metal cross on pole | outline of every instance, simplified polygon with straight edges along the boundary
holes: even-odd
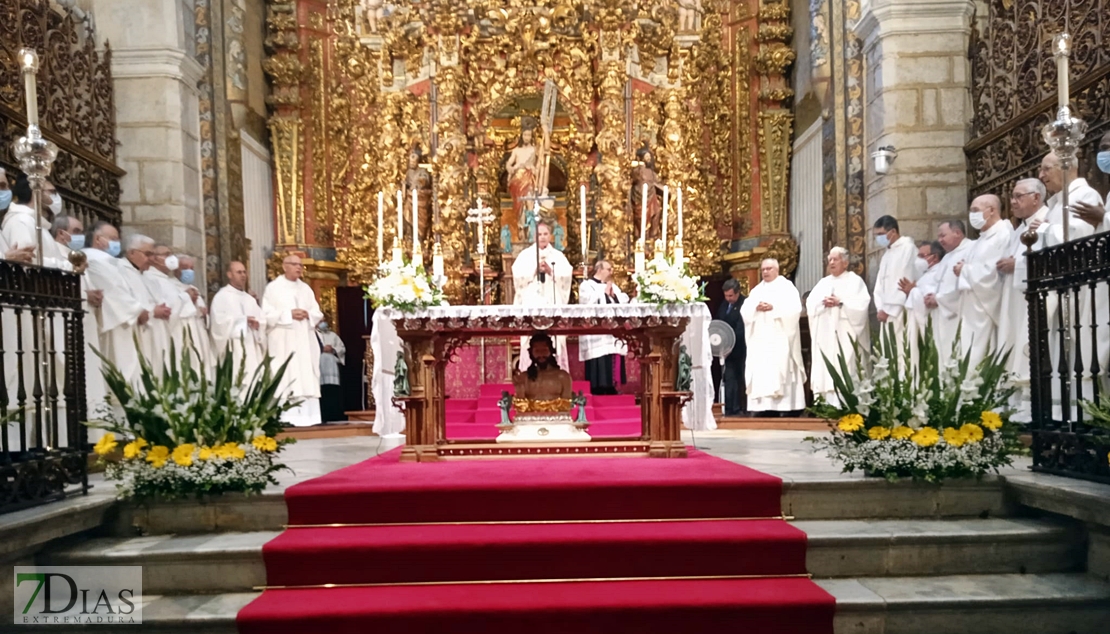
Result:
[[[468,210],[466,222],[477,225],[477,249],[479,260],[478,266],[479,280],[479,304],[487,305],[484,280],[484,265],[486,253],[485,225],[494,221],[493,209],[483,205],[482,199],[478,197],[476,207]],[[479,338],[480,347],[480,371],[483,383],[485,380],[485,348],[484,344],[485,338]]]

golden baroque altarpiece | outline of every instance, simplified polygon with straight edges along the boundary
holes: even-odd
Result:
[[[444,253],[451,301],[477,302],[476,228],[465,219],[479,198],[494,210],[496,220],[486,228],[487,264],[495,276],[531,238],[520,210],[516,176],[505,171],[515,149],[532,142],[550,148],[546,184],[552,199],[541,213],[555,224],[555,242],[575,265],[581,262],[580,186],[587,187],[586,239],[590,259],[601,254],[627,270],[641,212],[632,199],[633,171],[649,146],[659,182],[684,188],[684,251],[695,273],[711,276],[722,271],[722,258],[739,239],[767,246],[788,236],[787,188],[792,136],[791,93],[785,78],[793,61],[789,4],[783,0],[401,0],[269,0],[266,71],[272,80],[270,131],[275,161],[277,243],[286,251],[334,247],[350,284],[367,282],[375,273],[379,231],[387,258],[397,229],[396,190],[413,188],[420,194],[420,233],[426,259],[437,239]],[[546,81],[554,82],[559,96],[549,140],[537,123]],[[411,239],[409,195],[405,193],[404,238]],[[378,192],[384,192],[384,222],[378,227]],[[673,201],[667,234],[676,230]]]

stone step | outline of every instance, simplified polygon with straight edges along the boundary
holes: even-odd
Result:
[[[1082,569],[1086,547],[1081,530],[1073,525],[1049,519],[1003,518],[998,519],[797,521],[793,524],[808,534],[807,570],[816,577],[893,576],[964,574],[1069,572]],[[54,565],[143,565],[146,592],[160,594],[183,594],[195,592],[234,592],[247,590],[267,583],[261,553],[262,545],[279,534],[275,531],[254,532],[172,536],[161,535],[132,538],[96,538],[42,555],[40,561]]]
[[[1039,634],[1104,634],[1110,618],[1110,585],[1080,573],[1067,574],[991,575],[834,579],[817,582],[838,600],[834,631],[839,634],[1012,634],[1016,632],[1035,632]],[[213,595],[144,596],[144,632],[155,634],[187,632],[199,634],[232,634],[236,632],[235,619],[237,612],[255,597],[257,593],[229,593]]]

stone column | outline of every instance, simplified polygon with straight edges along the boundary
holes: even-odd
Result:
[[[93,0],[99,39],[111,42],[118,142],[117,163],[128,172],[121,181],[121,206],[125,231],[139,232],[201,257],[205,256],[204,223],[200,200],[198,83],[204,71],[195,59],[193,0]]]
[[[969,88],[968,42],[975,3],[971,0],[873,0],[866,4],[855,29],[863,43],[865,62],[864,102],[865,106],[865,194],[868,228],[880,216],[890,214],[898,219],[903,233],[917,239],[935,239],[936,226],[946,218],[967,216],[967,169],[964,151],[972,115]],[[875,175],[871,152],[892,145],[898,153],[888,175]],[[877,260],[868,269],[877,271]]]

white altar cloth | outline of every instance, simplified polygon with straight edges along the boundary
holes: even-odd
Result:
[[[670,317],[686,317],[690,320],[681,340],[692,360],[692,398],[683,408],[683,423],[686,428],[698,431],[717,429],[712,410],[714,389],[710,371],[712,360],[708,338],[708,327],[712,315],[704,303],[663,306],[636,303],[620,304],[529,306],[502,305],[446,306],[434,307],[406,313],[390,308],[379,309],[374,313],[371,343],[374,360],[372,387],[376,409],[373,432],[380,435],[404,432],[404,415],[392,405],[394,370],[397,352],[402,345],[391,320],[407,317],[424,318],[452,318],[464,320],[498,317],[570,317],[610,319],[644,318],[653,316]]]

